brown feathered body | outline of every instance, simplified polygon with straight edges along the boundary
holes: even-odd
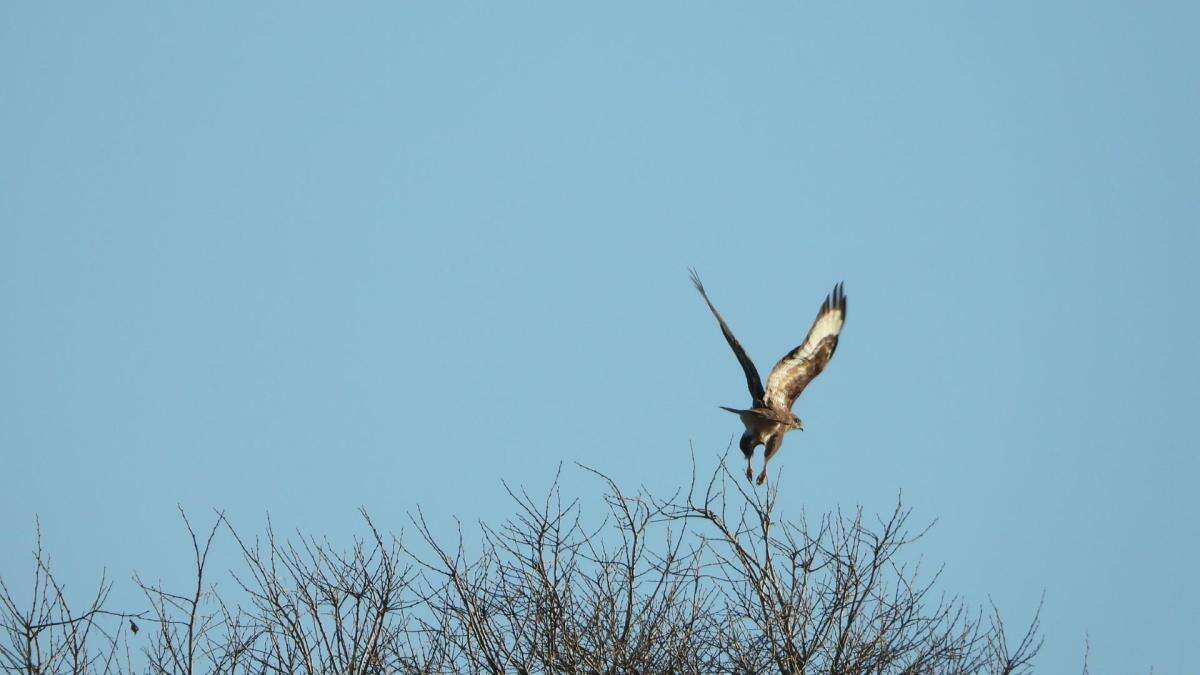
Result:
[[[717,320],[724,336],[743,369],[753,401],[752,407],[747,409],[720,407],[738,415],[746,429],[738,444],[747,461],[747,479],[752,478],[751,459],[757,445],[765,446],[764,467],[758,478],[759,485],[766,481],[766,465],[781,445],[785,434],[795,429],[803,429],[802,421],[791,411],[794,403],[810,382],[825,369],[837,348],[839,336],[846,317],[846,298],[843,285],[839,283],[825,299],[804,341],[780,360],[769,373],[767,385],[764,389],[756,367],[709,298],[697,274],[692,270],[692,281]]]

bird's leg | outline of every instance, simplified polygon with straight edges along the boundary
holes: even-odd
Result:
[[[765,445],[764,463],[763,468],[756,481],[758,485],[763,485],[767,479],[767,466],[771,457],[778,451],[782,443],[783,434],[781,432],[773,435],[768,439]]]
[[[752,459],[749,455],[746,458],[747,463],[746,470],[746,477],[748,482],[752,482],[753,478],[752,465]]]

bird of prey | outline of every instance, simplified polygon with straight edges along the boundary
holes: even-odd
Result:
[[[770,373],[764,390],[758,370],[709,298],[696,272],[691,269],[691,280],[715,317],[725,338],[743,369],[753,404],[748,410],[719,406],[739,416],[745,428],[738,445],[747,461],[746,478],[751,481],[753,450],[759,445],[765,445],[764,467],[756,480],[760,486],[767,480],[767,463],[778,450],[786,433],[795,429],[803,430],[802,422],[791,410],[795,401],[811,381],[824,370],[835,352],[846,315],[846,298],[841,282],[835,286],[822,305],[804,341],[780,360]]]

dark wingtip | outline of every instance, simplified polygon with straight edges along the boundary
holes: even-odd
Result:
[[[837,311],[841,312],[844,318],[846,310],[846,297],[844,291],[844,282],[838,282],[827,296],[824,301],[818,314],[819,316],[832,311]]]
[[[694,267],[688,267],[690,279],[694,286],[699,292],[704,293],[704,288],[701,282],[698,274]]]

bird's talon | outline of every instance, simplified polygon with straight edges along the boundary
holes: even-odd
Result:
[[[767,475],[765,470],[758,475],[756,483],[760,486],[766,482]]]

